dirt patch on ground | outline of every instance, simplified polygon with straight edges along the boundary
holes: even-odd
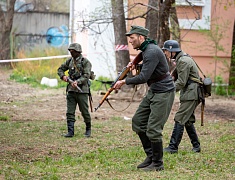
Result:
[[[66,104],[65,88],[57,89],[45,89],[33,88],[26,84],[19,83],[9,80],[9,77],[12,71],[1,70],[0,75],[0,116],[9,116],[11,120],[16,121],[50,120],[65,120]],[[206,98],[206,105],[204,114],[205,124],[207,120],[208,121],[216,121],[220,120],[235,121],[235,98],[214,97]],[[132,117],[139,104],[142,96],[137,93],[130,107],[127,110],[120,112],[115,111],[110,108],[106,101],[96,112],[91,113],[93,120],[100,119],[106,119],[110,117],[119,116],[128,119]],[[110,101],[116,110],[121,110],[128,105],[132,95],[131,91],[125,93],[121,92],[110,96]],[[93,92],[93,108],[97,106],[102,97],[101,93]],[[178,108],[179,102],[178,96],[176,97],[170,118],[173,119],[174,114]],[[199,120],[200,118],[200,105],[196,111],[196,115]]]

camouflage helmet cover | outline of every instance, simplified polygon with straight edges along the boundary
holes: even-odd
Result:
[[[69,46],[68,50],[74,50],[78,52],[82,52],[82,48],[80,44],[76,43],[71,43]]]
[[[179,43],[175,40],[168,40],[166,41],[165,41],[162,49],[165,50],[169,51],[170,52],[180,52],[181,50],[179,46]]]

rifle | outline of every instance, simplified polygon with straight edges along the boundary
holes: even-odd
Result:
[[[178,74],[176,68],[176,67],[172,70],[171,75],[173,78],[174,76],[173,81],[176,81],[178,78]]]
[[[111,85],[111,86],[101,100],[99,104],[95,109],[96,112],[101,105],[102,105],[105,100],[108,101],[108,97],[114,89],[114,85],[115,85],[117,81],[122,80],[126,77],[127,74],[130,70],[130,68],[127,68],[127,66],[123,68],[121,72],[115,80]],[[141,51],[138,55],[137,53],[137,55],[132,62],[134,66],[135,65],[136,65],[143,60],[142,53]]]
[[[93,108],[92,103],[93,102],[92,95],[90,90],[90,86],[89,88],[89,94],[88,92],[90,106],[91,112],[93,112]]]
[[[69,77],[67,77],[67,83],[68,81],[71,85],[74,81]],[[81,88],[78,86],[75,87],[77,88],[79,92],[83,92]]]
[[[91,112],[93,112],[92,102],[93,102],[92,96],[90,91],[90,87],[89,89],[89,95],[88,93],[89,97],[89,100]],[[67,81],[72,84],[74,82],[71,78],[67,77]],[[77,88],[79,92],[83,92],[81,88],[78,86],[75,87]]]
[[[204,117],[203,119],[204,113],[204,108],[205,104],[201,104],[201,126],[204,126]]]

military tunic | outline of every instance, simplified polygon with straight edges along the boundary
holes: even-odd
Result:
[[[66,113],[67,121],[75,121],[75,116],[76,106],[78,105],[80,111],[84,119],[84,122],[87,123],[91,122],[91,117],[89,111],[88,99],[89,87],[88,83],[92,66],[89,60],[81,55],[78,58],[74,59],[73,57],[65,61],[58,69],[58,74],[61,79],[62,79],[68,69],[68,73],[71,79],[75,81],[77,81],[78,86],[82,89],[82,92],[79,92],[77,88],[72,87],[72,85],[68,83],[67,90],[67,111]]]
[[[199,79],[199,75],[197,66],[193,59],[182,51],[176,56],[176,68],[178,76],[177,80],[175,82],[176,91],[180,91],[180,105],[179,109],[176,114],[174,120],[182,125],[189,125],[195,122],[195,117],[194,112],[199,103],[198,98],[198,85],[197,83],[190,80],[190,76],[191,77]]]
[[[151,142],[162,142],[162,134],[163,128],[168,118],[173,104],[175,93],[175,89],[174,84],[172,78],[169,73],[169,69],[166,58],[162,51],[156,44],[150,43],[146,49],[142,50],[143,58],[143,65],[140,74],[132,78],[126,78],[126,84],[140,84],[148,82],[149,86],[149,90],[147,94],[143,99],[140,104],[132,119],[132,129],[138,134],[142,133],[146,133]],[[159,78],[163,76],[165,78]],[[154,80],[158,80],[155,83]]]

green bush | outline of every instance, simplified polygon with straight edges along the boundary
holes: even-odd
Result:
[[[65,82],[60,80],[59,76],[57,75],[57,71],[58,67],[67,59],[61,58],[63,59],[37,60],[39,61],[26,61],[14,63],[11,64],[13,69],[13,73],[11,74],[10,79],[12,79],[18,82],[25,83],[32,85],[33,87],[37,87],[48,88],[47,86],[43,85],[40,84],[41,80],[43,77],[52,78],[56,78],[58,81],[58,87],[55,88],[65,87],[68,85]],[[60,49],[50,48],[52,49],[42,50],[38,50],[35,52],[28,53],[26,52],[22,52],[22,51],[18,53],[17,58],[36,57],[43,56],[47,57],[48,56],[54,56],[62,53]],[[110,80],[106,77],[102,77],[102,76],[95,80],[91,81],[91,90],[94,91],[102,90],[106,90],[104,86],[100,81],[108,81]],[[66,71],[66,75],[68,75],[67,73]]]
[[[217,76],[216,79],[217,85],[215,89],[215,94],[218,95],[227,95],[226,87],[228,86],[224,86],[224,82],[221,76]]]
[[[40,85],[41,80],[43,77],[54,78],[58,79],[58,87],[63,87],[67,84],[62,82],[61,82],[57,74],[57,71],[58,67],[66,60],[63,58],[59,59],[40,60],[36,61],[25,61],[14,63],[11,64],[12,68],[13,68],[13,72],[10,77],[10,79],[13,79],[19,82],[30,84],[34,87],[40,86],[41,87],[47,87],[45,86]],[[40,49],[35,52],[35,51],[29,53],[20,51],[17,55],[17,58],[26,58],[26,57],[30,58],[43,56],[45,57],[50,56],[61,55],[61,49],[52,48],[50,49],[44,50],[40,50]]]
[[[102,80],[104,83],[106,81],[110,81],[110,79],[106,77],[100,76],[97,80],[93,80],[91,83],[91,90],[96,91],[102,90],[106,90],[104,84],[102,84]],[[107,87],[109,86],[108,84]]]

